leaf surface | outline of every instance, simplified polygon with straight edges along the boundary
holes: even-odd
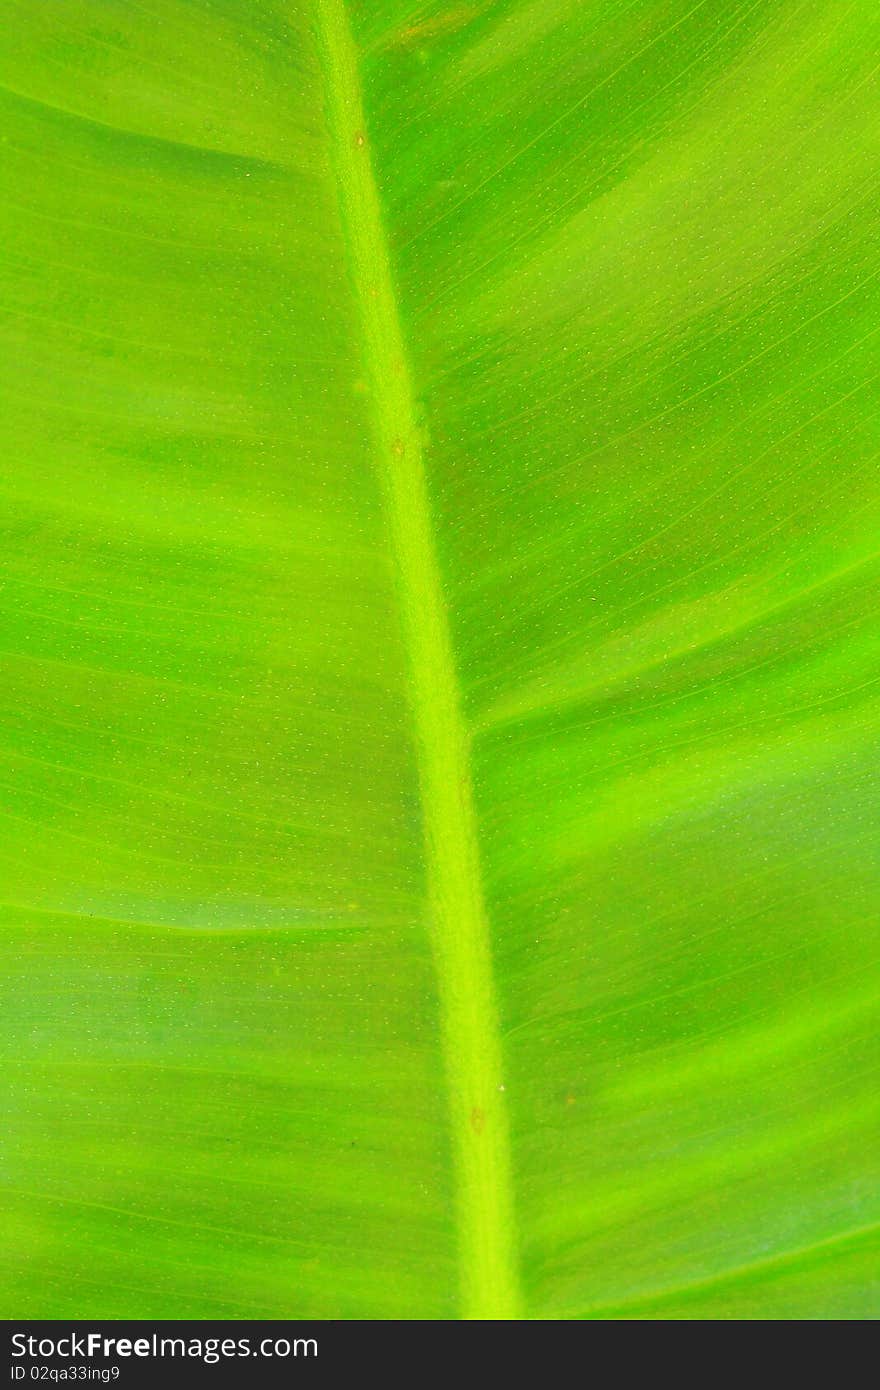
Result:
[[[877,15],[872,5],[709,0],[370,0],[67,0],[51,8],[10,0],[1,57],[3,389],[0,788],[3,824],[4,1315],[19,1317],[862,1319],[878,1316],[877,783],[880,458]]]

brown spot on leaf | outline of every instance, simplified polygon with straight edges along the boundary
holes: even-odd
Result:
[[[470,1120],[471,1126],[475,1134],[481,1134],[485,1127],[485,1114],[483,1110],[478,1107],[474,1107],[471,1111]]]
[[[418,43],[444,37],[455,32],[472,21],[480,13],[480,6],[476,4],[461,4],[452,6],[437,16],[409,25],[398,32],[395,41],[396,46],[406,48]]]

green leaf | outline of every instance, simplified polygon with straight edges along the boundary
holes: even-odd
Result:
[[[3,1315],[10,1317],[861,1319],[879,1316],[877,792],[880,445],[876,5],[763,0],[179,0],[9,0],[1,61],[3,384],[0,785],[3,826]]]

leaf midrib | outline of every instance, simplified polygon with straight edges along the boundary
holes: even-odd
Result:
[[[343,0],[315,0],[327,110],[339,199],[362,331],[364,363],[370,385],[374,452],[383,495],[409,662],[410,692],[422,805],[425,855],[455,1171],[462,1317],[498,1321],[520,1317],[509,1137],[489,929],[483,896],[467,728],[463,717],[450,632],[434,540],[420,429],[361,97],[358,58]]]

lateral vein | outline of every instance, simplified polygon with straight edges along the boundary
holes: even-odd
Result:
[[[343,0],[315,0],[339,197],[358,302],[372,404],[375,451],[395,561],[410,670],[411,700],[418,755],[425,851],[455,1167],[462,1315],[466,1319],[505,1320],[520,1317],[509,1136],[489,931],[482,886],[468,734],[463,717],[449,626],[434,540],[420,429],[361,97],[358,57]]]

